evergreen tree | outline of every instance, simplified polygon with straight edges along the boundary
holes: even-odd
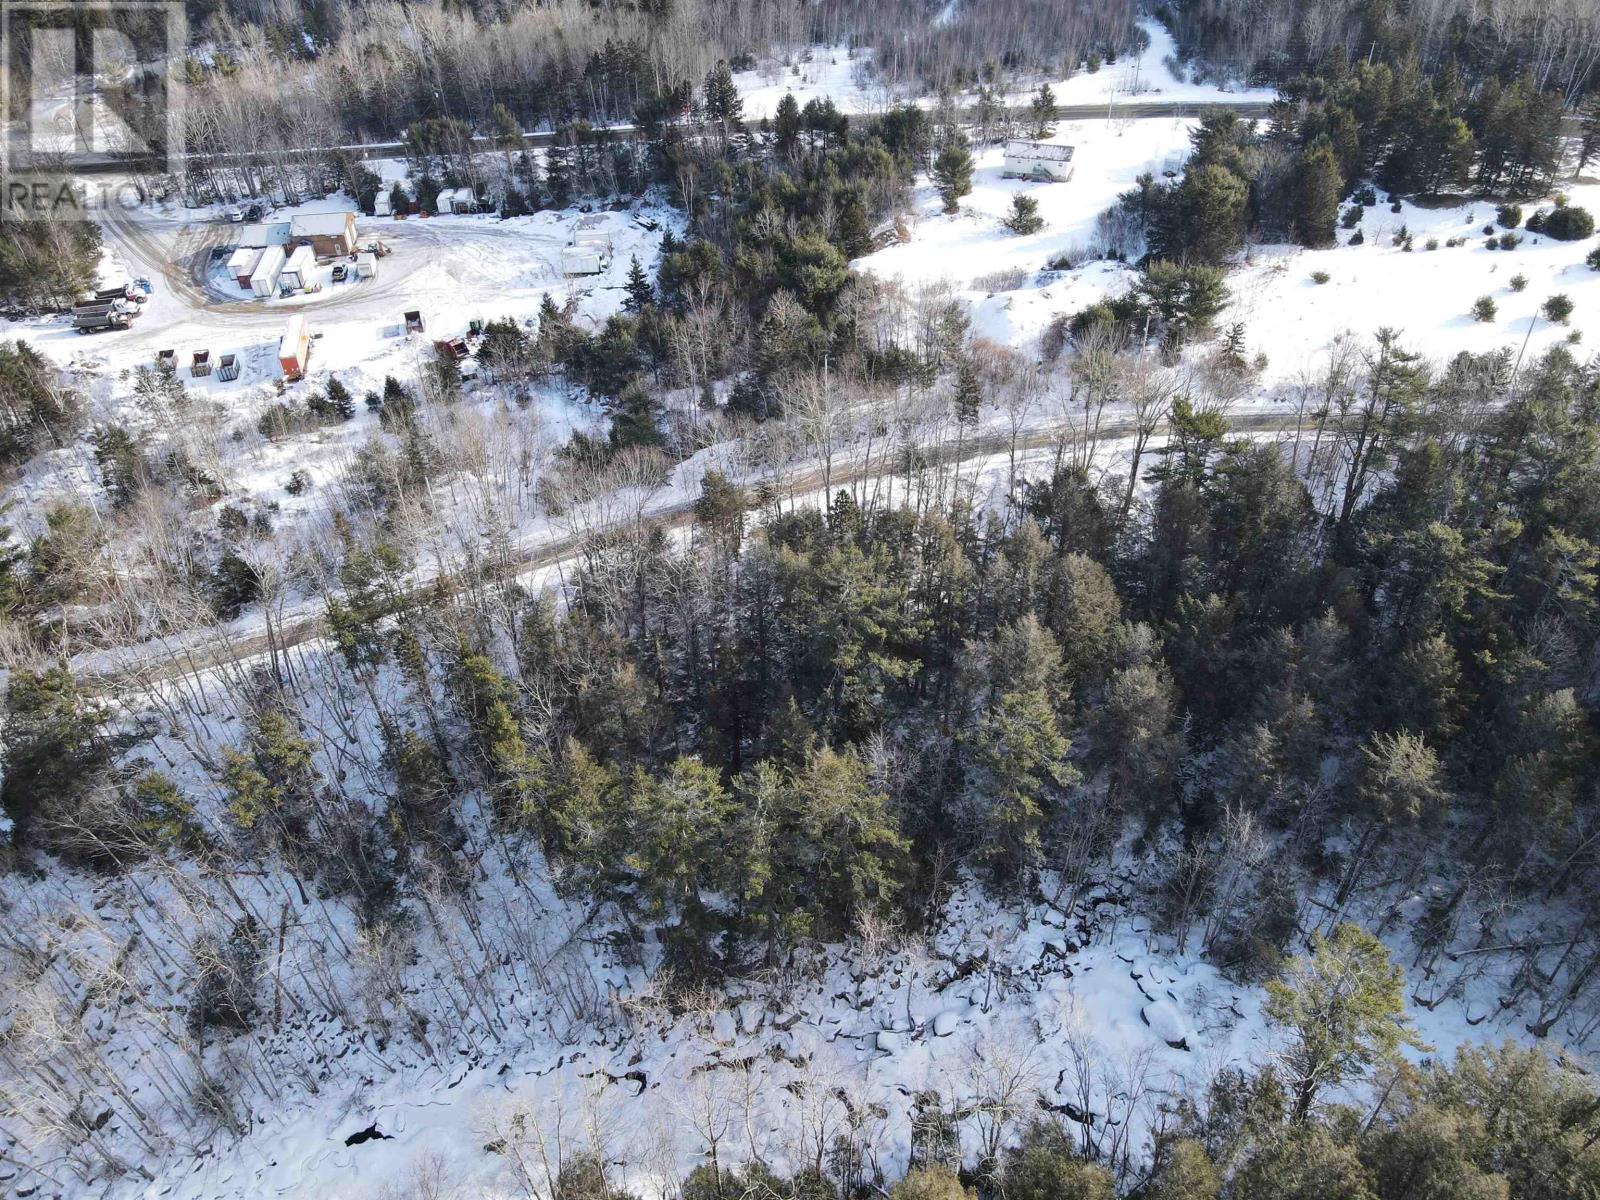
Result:
[[[1038,200],[1032,197],[1019,193],[1013,196],[1012,211],[1004,220],[1005,227],[1017,235],[1029,235],[1039,232],[1045,223],[1038,213]]]
[[[779,158],[792,159],[799,147],[801,128],[801,119],[799,106],[792,93],[786,92],[777,107],[773,121],[774,149]]]
[[[354,400],[348,388],[335,376],[329,378],[326,390],[327,402],[332,413],[341,421],[352,420],[355,414]]]
[[[630,313],[637,314],[652,306],[654,302],[654,290],[637,255],[631,257],[628,279],[626,285],[627,298],[624,302],[624,310]]]
[[[947,143],[936,159],[933,170],[933,176],[937,190],[943,202],[945,213],[957,212],[960,198],[970,193],[973,170],[971,154],[964,139],[957,136]]]
[[[1306,1123],[1317,1099],[1326,1089],[1335,1088],[1367,1068],[1395,1059],[1401,1046],[1424,1048],[1405,1015],[1404,978],[1379,940],[1347,922],[1338,926],[1330,939],[1314,932],[1310,957],[1293,959],[1280,978],[1268,982],[1265,1014],[1288,1038],[1279,1058],[1291,1095],[1291,1114],[1296,1123]]]
[[[1006,691],[983,717],[974,738],[975,787],[985,807],[978,832],[978,855],[999,882],[1030,879],[1040,860],[1042,830],[1053,795],[1076,782],[1076,774],[1066,759],[1071,745],[1060,732],[1045,688],[1036,686],[1023,691]]]
[[[1299,244],[1313,248],[1331,246],[1336,242],[1335,226],[1344,189],[1342,176],[1331,143],[1324,137],[1318,139],[1300,155],[1295,167],[1294,197],[1291,212],[1292,235]]]
[[[1037,140],[1045,140],[1054,134],[1055,105],[1055,95],[1047,83],[1042,83],[1030,102],[1029,111],[1032,137]]]

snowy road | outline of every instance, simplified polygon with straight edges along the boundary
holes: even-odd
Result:
[[[166,642],[88,653],[73,669],[85,689],[102,690],[121,683],[149,689],[167,681],[283,653],[327,636],[327,629],[321,601],[309,601],[278,617],[277,625],[255,625],[255,617],[244,618],[252,627],[206,636],[178,647]],[[517,547],[513,555],[484,569],[495,580],[517,579],[576,563],[599,531],[553,536]],[[824,469],[812,461],[762,480],[778,493],[819,497],[883,474],[880,462],[835,463],[825,477]],[[686,527],[693,521],[697,497],[690,489],[667,490],[659,503],[649,504],[635,517],[639,523],[664,531]],[[962,464],[1006,454],[1014,448],[1008,434],[996,433],[970,439],[959,451],[952,445],[941,445],[927,466]],[[1252,413],[1230,418],[1230,431],[1252,435],[1294,432],[1303,422],[1293,414]],[[420,572],[409,594],[434,600],[462,589],[480,587],[482,579],[460,580],[446,571]],[[1016,439],[1016,453],[1054,446],[1064,429],[1053,425],[1029,429]],[[1096,442],[1103,452],[1115,441],[1131,438],[1138,430],[1133,419],[1108,421],[1097,429]],[[1164,422],[1152,435],[1157,442],[1167,432]],[[120,660],[106,666],[107,656]]]

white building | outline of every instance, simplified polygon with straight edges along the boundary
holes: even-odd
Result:
[[[228,260],[227,270],[241,288],[250,288],[253,274],[265,254],[265,249],[242,247],[234,251]]]
[[[241,228],[238,245],[242,248],[262,248],[286,245],[291,239],[291,223],[287,221],[280,222],[248,224]]]
[[[286,257],[282,246],[274,245],[266,248],[252,271],[250,282],[251,289],[258,297],[269,297],[275,294],[280,274]]]
[[[468,186],[452,189],[445,189],[440,192],[435,210],[440,214],[469,213],[477,211],[477,200],[473,189]]]
[[[305,289],[311,282],[311,277],[316,265],[316,255],[314,249],[307,244],[295,250],[284,265],[279,280],[280,286],[293,289]]]
[[[380,189],[374,197],[374,216],[381,217],[392,215],[392,194],[388,191]]]
[[[1008,178],[1024,178],[1047,182],[1062,182],[1071,178],[1074,146],[1022,140],[1011,140],[1005,144],[1002,174]]]

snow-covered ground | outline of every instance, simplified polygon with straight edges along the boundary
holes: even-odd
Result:
[[[830,99],[844,113],[875,113],[908,100],[931,105],[932,100],[891,85],[874,75],[871,53],[840,46],[807,46],[759,63],[756,68],[734,75],[748,118],[770,117],[787,92],[802,106],[812,99]],[[1132,100],[1201,103],[1220,101],[1270,101],[1276,94],[1270,89],[1231,89],[1188,80],[1178,59],[1172,35],[1157,21],[1149,19],[1140,23],[1149,43],[1139,55],[1123,57],[1092,72],[1085,66],[1067,78],[1048,81],[1060,106],[1100,105]],[[1026,105],[1038,82],[1005,97],[1011,105]],[[953,18],[953,8],[944,10]]]
[[[620,309],[632,256],[652,270],[664,229],[681,227],[681,219],[671,208],[648,206],[586,214],[571,209],[505,220],[486,215],[358,220],[358,241],[382,240],[394,252],[379,261],[376,279],[333,284],[330,264],[320,268],[323,290],[279,299],[244,299],[234,282],[219,286],[209,278],[226,260],[211,260],[212,247],[232,248],[240,227],[218,220],[213,211],[154,206],[120,218],[107,227],[106,276],[150,278],[156,289],[129,330],[79,336],[66,316],[0,323],[0,338],[22,338],[75,374],[89,397],[91,420],[143,428],[153,420],[131,396],[131,372],[155,364],[159,351],[175,351],[179,380],[196,405],[178,425],[191,433],[209,428],[226,461],[227,503],[243,498],[280,506],[284,517],[306,509],[312,500],[287,496],[283,485],[292,471],[304,471],[314,485],[347,467],[351,450],[367,438],[376,419],[358,405],[365,391],[381,389],[386,375],[413,381],[436,339],[463,335],[472,321],[509,317],[532,324],[546,295],[562,306],[572,301],[578,324],[594,328]],[[255,418],[271,404],[302,400],[336,376],[358,400],[357,419],[278,443],[256,434]],[[86,494],[88,451],[82,445],[53,452],[31,464],[28,486],[18,490],[10,523],[26,533],[36,528],[48,503]],[[612,242],[609,264],[599,275],[566,278],[560,256],[579,220],[589,221]],[[554,438],[592,423],[592,416],[575,407],[564,388],[531,391],[538,405],[526,418]],[[292,313],[306,314],[314,338],[305,380],[286,384],[277,357],[279,339]],[[209,351],[212,364],[233,353],[242,365],[237,380],[190,373],[191,358],[199,350]],[[286,219],[296,211],[329,211],[350,204],[336,196],[273,213],[269,220]],[[403,314],[420,310],[426,331],[407,335]]]
[[[1582,355],[1600,341],[1600,275],[1583,261],[1596,241],[1564,242],[1522,230],[1523,242],[1512,250],[1487,250],[1483,227],[1495,224],[1495,204],[1479,201],[1427,209],[1408,202],[1395,214],[1386,202],[1363,210],[1363,245],[1348,246],[1353,230],[1339,229],[1339,246],[1314,252],[1291,246],[1251,246],[1227,280],[1232,300],[1218,323],[1244,322],[1249,349],[1268,354],[1264,386],[1286,383],[1323,360],[1336,339],[1369,340],[1381,326],[1400,330],[1404,346],[1440,363],[1462,350],[1478,352],[1504,345],[1534,355],[1577,334]],[[1180,171],[1194,121],[1187,119],[1061,122],[1052,141],[1075,146],[1073,178],[1061,183],[1002,179],[1000,146],[976,152],[973,191],[947,216],[930,182],[920,181],[914,195],[910,241],[857,260],[856,268],[918,286],[945,280],[970,304],[975,332],[1001,344],[1029,348],[1054,318],[1131,287],[1137,275],[1117,262],[1082,259],[1096,250],[1096,218],[1146,171],[1159,178]],[[1017,237],[1001,224],[1018,192],[1036,198],[1045,226],[1038,234]],[[1566,327],[1535,316],[1548,297],[1559,292],[1573,300],[1574,312]],[[1568,189],[1569,202],[1600,215],[1600,185],[1584,184]],[[1475,299],[1489,295],[1498,307],[1494,321],[1479,322],[1469,313]],[[1063,256],[1079,265],[1060,271],[1046,269]],[[1411,250],[1395,242],[1403,231],[1411,236]],[[1551,203],[1523,205],[1528,215]],[[1519,292],[1510,282],[1519,275],[1526,280]]]
[[[851,1126],[846,1113],[871,1114],[854,1129],[880,1149],[890,1179],[905,1169],[910,1112],[918,1092],[935,1089],[948,1103],[1008,1098],[1021,1122],[1048,1103],[1104,1155],[1125,1138],[1136,1159],[1161,1106],[1199,1091],[1220,1066],[1264,1065],[1274,1048],[1257,989],[1232,983],[1193,954],[1179,954],[1128,902],[1132,859],[1090,884],[1077,903],[1002,909],[972,886],[959,891],[932,938],[817,948],[783,969],[671,1008],[640,967],[620,958],[606,926],[553,895],[533,859],[514,879],[488,839],[472,887],[481,912],[499,914],[469,936],[449,905],[420,924],[416,958],[391,959],[336,906],[301,902],[265,880],[237,879],[239,903],[284,915],[294,933],[269,970],[285,989],[277,1018],[263,1006],[260,1030],[237,1045],[216,1037],[208,1060],[218,1080],[240,1071],[229,1105],[244,1116],[244,1131],[175,1127],[170,1148],[138,1157],[149,1182],[128,1176],[95,1194],[201,1200],[381,1196],[433,1162],[464,1195],[511,1196],[512,1159],[539,1160],[538,1136],[568,1155],[591,1149],[630,1171],[623,1181],[645,1197],[672,1195],[672,1182],[699,1164],[714,1133],[723,1166],[757,1157],[779,1171],[798,1169]],[[130,929],[180,961],[187,952],[173,925],[193,899],[161,878],[90,884],[61,873],[46,881],[4,880],[13,912],[93,912],[53,934],[79,972],[123,945]],[[92,990],[85,1023],[102,1031],[108,1065],[154,1109],[170,1092],[171,1055],[108,989]],[[1496,1003],[1495,978],[1483,976],[1431,1009],[1412,1003],[1409,1014],[1434,1053],[1448,1058],[1459,1045],[1528,1036]],[[350,1003],[349,1022],[323,1010],[317,979],[331,979]],[[143,975],[144,949],[128,963],[146,1003],[166,995],[167,981]],[[131,917],[152,901],[171,908],[172,918]],[[464,969],[474,980],[469,994],[449,976]],[[382,1135],[349,1146],[346,1139],[370,1128]],[[115,1121],[97,1142],[119,1145]],[[962,1122],[969,1152],[977,1126]]]

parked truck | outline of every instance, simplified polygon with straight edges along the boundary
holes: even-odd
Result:
[[[78,310],[74,311],[74,323],[79,335],[126,328],[131,324],[130,314],[119,308],[107,306]]]

